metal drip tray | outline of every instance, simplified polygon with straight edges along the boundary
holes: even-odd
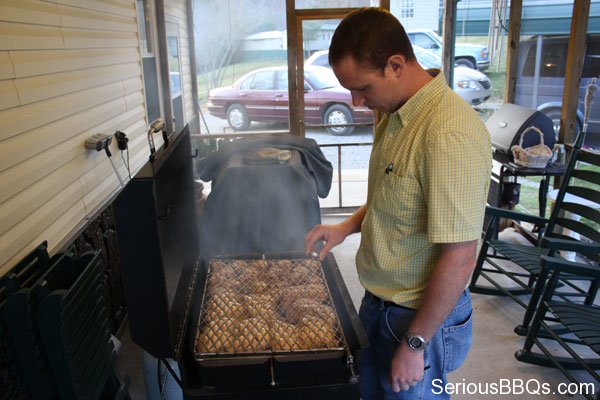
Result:
[[[193,352],[195,360],[205,366],[262,363],[272,358],[282,361],[290,360],[338,357],[347,347],[341,326],[321,264],[318,260],[307,258],[243,258],[215,258],[208,263],[208,272],[204,287]]]

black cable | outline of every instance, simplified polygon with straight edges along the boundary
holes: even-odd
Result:
[[[183,383],[177,374],[173,369],[166,359],[159,358],[157,361],[157,378],[159,393],[161,399],[165,399],[165,395],[163,392],[165,385],[166,387],[167,372],[171,374],[171,375],[182,390],[183,390]],[[165,366],[166,368],[164,376],[161,377],[161,361]],[[163,378],[163,380],[160,379]]]
[[[127,160],[123,155],[123,149],[121,152],[121,157],[124,164],[125,165],[128,172],[129,179],[131,180],[131,174],[129,160],[129,152],[127,148],[126,152],[127,156]]]
[[[162,399],[162,393],[163,389],[162,386],[160,369],[161,361],[160,359],[157,359],[157,381],[159,393]]]
[[[121,150],[121,157],[124,164],[128,172],[129,179],[131,180],[131,175],[129,157],[129,150],[128,143],[129,139],[124,132],[120,131],[116,131],[114,135],[117,141],[118,149]],[[123,155],[123,151],[127,151],[127,158],[126,161]]]
[[[175,380],[179,386],[183,389],[183,384],[181,380],[177,374],[173,369],[169,363],[164,359],[162,359],[162,360],[166,367],[169,372]]]

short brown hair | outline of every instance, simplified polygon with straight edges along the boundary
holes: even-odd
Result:
[[[329,50],[329,62],[332,66],[348,55],[352,56],[359,63],[369,65],[376,69],[384,70],[390,56],[397,54],[403,54],[409,62],[416,60],[409,38],[399,20],[388,11],[378,7],[366,7],[351,12],[341,21],[332,38]]]

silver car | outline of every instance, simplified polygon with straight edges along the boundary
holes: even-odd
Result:
[[[453,89],[459,96],[472,105],[478,105],[489,99],[492,93],[492,84],[488,77],[481,72],[474,69],[462,66],[455,66],[454,71],[454,76]],[[413,44],[413,49],[418,62],[425,68],[441,68],[441,59],[429,51]],[[319,66],[330,67],[328,60],[328,50],[322,50],[314,53],[305,61],[305,65],[315,65]]]

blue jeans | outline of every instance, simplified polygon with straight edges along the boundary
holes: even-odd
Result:
[[[430,366],[425,371],[423,379],[415,386],[395,394],[388,382],[391,360],[417,310],[387,304],[367,293],[363,299],[360,307],[359,316],[368,336],[371,346],[360,353],[359,363],[360,379],[360,389],[362,400],[399,399],[449,399],[450,397],[443,389],[447,383],[446,373],[454,370],[462,365],[470,348],[472,340],[472,309],[469,291],[465,290],[446,320],[430,341],[424,353],[425,366]]]

